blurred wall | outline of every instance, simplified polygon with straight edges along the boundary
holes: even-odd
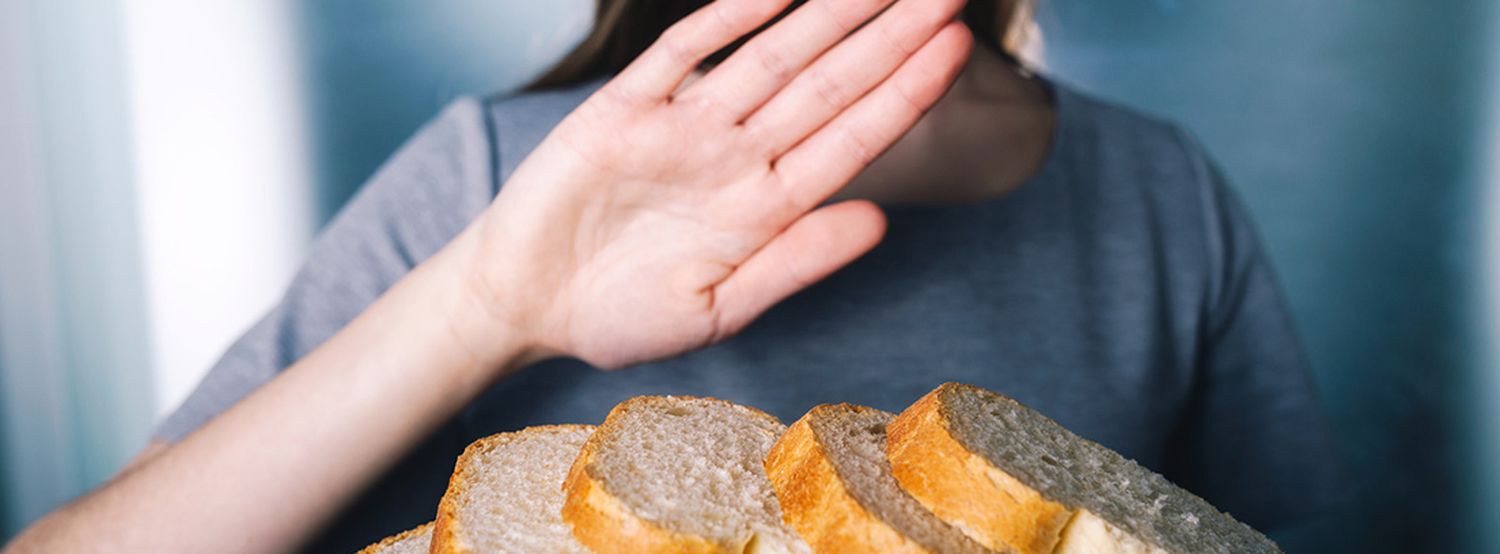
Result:
[[[1500,543],[1480,544],[1494,498],[1479,492],[1496,459],[1477,463],[1481,432],[1493,432],[1492,421],[1476,417],[1498,398],[1479,383],[1493,368],[1485,353],[1483,251],[1480,239],[1489,159],[1495,155],[1493,120],[1484,116],[1498,94],[1485,69],[1500,52],[1491,0],[1412,2],[1393,0],[1265,0],[1260,2],[1152,0],[1042,0],[1047,63],[1069,83],[1181,121],[1203,139],[1255,213],[1281,276],[1336,429],[1364,489],[1363,509],[1347,518],[1336,541],[1322,544],[1334,551],[1500,551]]]
[[[151,338],[154,414],[160,415],[180,404],[202,375],[247,325],[270,307],[303,257],[306,244],[314,232],[311,179],[297,48],[292,39],[291,0],[153,0],[121,2],[122,60],[127,86],[123,93],[133,155],[133,180]]]
[[[7,1],[0,2],[0,440],[0,480],[5,484],[0,537],[112,474],[140,445],[151,416],[150,358],[135,198],[132,193],[133,150],[130,142],[118,5],[87,0]]]
[[[1488,346],[1480,367],[1481,379],[1476,391],[1484,408],[1477,416],[1474,427],[1481,440],[1479,462],[1481,473],[1475,480],[1481,502],[1475,518],[1486,535],[1480,538],[1480,546],[1487,551],[1500,551],[1500,526],[1491,522],[1500,521],[1500,420],[1500,101],[1490,101],[1485,119],[1489,122],[1489,133],[1482,142],[1486,149],[1481,155],[1489,161],[1485,201],[1479,207],[1483,210],[1485,266],[1479,277],[1487,296],[1473,330],[1477,342]],[[1500,55],[1492,55],[1484,68],[1489,80],[1488,95],[1491,99],[1500,98]],[[1492,7],[1488,19],[1500,26],[1500,3]]]
[[[503,92],[519,86],[569,49],[591,27],[593,0],[551,0],[544,2],[477,0],[438,0],[419,2],[392,0],[327,0],[297,3],[297,16],[317,181],[319,218],[325,221],[388,156],[424,122],[457,96]]]

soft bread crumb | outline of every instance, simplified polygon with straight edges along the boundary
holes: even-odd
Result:
[[[452,482],[440,505],[436,552],[528,553],[533,552],[584,553],[589,552],[573,538],[570,527],[560,517],[564,495],[561,487],[570,465],[593,430],[591,426],[569,425],[534,427],[518,432],[490,436],[471,444],[460,458]]]
[[[1166,550],[1147,543],[1105,521],[1087,510],[1079,510],[1063,533],[1061,541],[1053,554],[1169,554]]]
[[[704,551],[741,552],[751,548],[768,552],[807,552],[806,545],[783,525],[780,511],[761,462],[785,426],[759,410],[714,399],[686,397],[638,397],[619,404],[590,440],[569,478],[568,504],[563,515],[575,522],[581,540],[595,549],[614,548],[621,537],[595,536],[599,533],[633,533],[632,540],[655,539],[662,547],[677,550],[689,547]]]

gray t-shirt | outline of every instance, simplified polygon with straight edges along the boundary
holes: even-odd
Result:
[[[1291,321],[1249,219],[1193,140],[1175,127],[1053,85],[1058,117],[1054,142],[1040,172],[1008,197],[965,206],[886,206],[890,231],[883,243],[867,256],[771,310],[742,334],[716,347],[607,374],[574,360],[549,361],[527,369],[489,390],[396,466],[336,521],[313,548],[324,551],[348,550],[431,518],[457,455],[468,442],[491,433],[550,423],[598,423],[615,403],[636,395],[683,394],[715,396],[761,408],[789,422],[820,402],[851,402],[896,411],[944,381],[966,382],[1011,395],[1074,430],[1156,470],[1252,525],[1266,530],[1298,521],[1347,491]],[[457,101],[401,148],[326,228],[280,304],[231,348],[181,407],[160,425],[156,437],[176,442],[329,338],[418,263],[436,251],[486,207],[508,175],[552,127],[595,88],[595,84],[568,90],[494,99]]]

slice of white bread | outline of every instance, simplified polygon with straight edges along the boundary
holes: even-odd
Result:
[[[764,552],[793,553],[809,552],[807,547],[782,521],[782,515],[763,468],[764,456],[785,428],[777,419],[758,410],[715,399],[687,397],[637,397],[617,405],[583,448],[568,475],[562,515],[582,543],[599,553],[639,553],[662,552],[718,553]]]
[[[1210,506],[1207,502],[1107,448],[1077,436],[1046,417],[1009,398],[975,387],[951,383],[941,386],[902,412],[888,427],[887,453],[897,482],[935,514],[992,549],[1009,545],[1022,552],[1175,553],[1280,552],[1267,537]]]
[[[440,502],[433,532],[431,553],[528,553],[532,552],[587,553],[586,549],[572,537],[569,527],[559,516],[564,500],[562,485],[571,464],[595,427],[582,425],[535,426],[518,432],[497,434],[475,441],[459,457],[447,491]]]
[[[766,470],[780,502],[786,521],[818,552],[923,553],[976,553],[991,552],[960,531],[944,523],[901,489],[892,475],[885,453],[886,427],[895,414],[861,406],[843,404],[816,406],[787,430],[766,457]]]
[[[433,523],[427,523],[415,528],[386,538],[361,550],[356,554],[425,554],[429,552],[432,527]]]

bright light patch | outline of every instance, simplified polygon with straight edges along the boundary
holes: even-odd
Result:
[[[286,1],[172,0],[126,0],[123,5],[140,215],[155,369],[156,410],[159,415],[178,405],[227,346],[273,303],[302,258],[311,233],[310,174],[288,10],[292,7]]]
[[[1500,546],[1500,527],[1488,524],[1500,518],[1500,472],[1494,469],[1500,466],[1500,54],[1495,54],[1500,39],[1491,38],[1489,66],[1490,84],[1489,89],[1487,130],[1480,157],[1487,162],[1481,186],[1484,193],[1483,211],[1479,218],[1483,225],[1482,254],[1483,273],[1480,293],[1485,300],[1485,306],[1475,323],[1479,336],[1476,342],[1485,349],[1477,366],[1478,380],[1482,384],[1474,405],[1478,406],[1477,438],[1482,459],[1477,461],[1481,491],[1476,497],[1481,502],[1472,521],[1487,533],[1480,547],[1489,551]],[[1492,7],[1489,11],[1489,26],[1500,30],[1500,8]]]

